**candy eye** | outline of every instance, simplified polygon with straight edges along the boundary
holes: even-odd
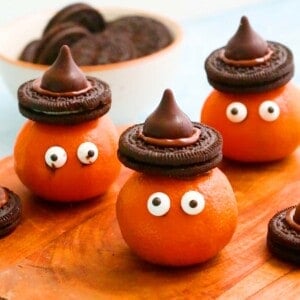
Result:
[[[280,109],[277,103],[273,101],[268,100],[263,102],[262,102],[259,107],[259,114],[262,119],[269,122],[275,121],[279,117],[280,113]]]
[[[247,109],[245,105],[243,103],[239,102],[233,102],[227,106],[226,111],[226,115],[227,117],[231,122],[238,123],[242,122],[247,116]]]
[[[196,191],[187,191],[183,196],[181,200],[181,207],[185,213],[186,213],[189,215],[196,215],[203,211],[203,210],[205,206],[205,201],[204,196],[200,193]]]
[[[164,215],[169,211],[170,207],[170,199],[167,194],[166,194],[162,192],[155,192],[157,193],[153,193],[148,199],[147,206],[147,208],[150,213],[151,214],[155,216],[162,216]]]
[[[90,142],[85,142],[81,144],[80,145],[77,150],[77,156],[81,163],[86,164],[91,164],[95,162],[98,157],[98,149],[96,145],[94,143]]]
[[[63,147],[57,146],[52,146],[46,151],[45,156],[45,161],[48,166],[53,169],[60,168],[66,163],[67,159],[67,154]]]

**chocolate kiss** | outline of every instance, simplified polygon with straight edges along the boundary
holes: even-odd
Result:
[[[170,89],[166,89],[159,105],[156,109],[146,120],[143,127],[143,134],[148,137],[168,139],[175,139],[188,137],[192,136],[193,132],[193,125],[189,118],[182,112],[178,106]]]
[[[237,60],[242,60],[253,59],[262,57],[267,54],[268,50],[268,46],[267,42],[254,31],[251,26],[249,22],[247,17],[243,16],[241,19],[239,27],[237,31],[234,36],[230,39],[225,48],[225,55],[228,59]]]
[[[295,212],[293,218],[294,222],[300,225],[300,204],[298,204],[295,210]]]
[[[41,82],[41,88],[49,91],[56,92],[70,92],[79,91],[88,87],[88,82],[86,77],[76,64],[73,59],[70,49],[68,46],[65,45],[61,47],[59,54],[57,58],[50,68],[46,71],[42,77]]]

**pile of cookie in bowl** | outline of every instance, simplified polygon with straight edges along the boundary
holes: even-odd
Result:
[[[76,64],[80,66],[85,74],[98,77],[105,81],[112,87],[114,103],[110,113],[117,124],[126,123],[144,118],[149,110],[153,108],[153,100],[161,96],[161,92],[166,86],[170,86],[173,79],[180,55],[180,47],[182,39],[182,33],[181,26],[175,21],[163,16],[134,9],[126,8],[111,8],[103,7],[97,8],[85,3],[75,3],[67,6],[58,11],[45,11],[21,18],[0,29],[0,38],[2,42],[0,46],[0,71],[4,74],[3,79],[10,92],[14,95],[20,84],[33,78],[39,77],[54,61],[58,55],[60,48],[65,44],[69,46]],[[151,80],[151,89],[148,87]],[[10,38],[15,35],[15,39]],[[125,109],[128,113],[124,114]]]

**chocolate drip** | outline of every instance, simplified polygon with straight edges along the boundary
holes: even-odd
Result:
[[[268,52],[268,43],[259,35],[253,30],[246,16],[242,16],[239,27],[237,31],[234,36],[230,39],[225,48],[225,57],[229,59],[236,60],[243,60],[254,59],[259,58],[265,56]]]
[[[70,49],[68,46],[65,45],[61,47],[60,52],[57,58],[51,67],[46,71],[41,79],[40,87],[45,90],[57,93],[74,92],[82,90],[88,88],[88,82],[86,77],[73,60]]]
[[[193,125],[189,118],[181,111],[176,102],[172,92],[170,89],[166,89],[159,105],[156,109],[146,120],[143,127],[143,134],[147,137],[151,137],[161,139],[178,139],[182,138],[191,137],[194,132]]]

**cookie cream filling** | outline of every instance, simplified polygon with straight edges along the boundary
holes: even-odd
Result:
[[[60,111],[43,111],[35,109],[33,109],[31,110],[38,113],[42,113],[48,115],[68,115],[80,113],[84,111],[85,110],[78,110],[70,111],[72,110]]]

